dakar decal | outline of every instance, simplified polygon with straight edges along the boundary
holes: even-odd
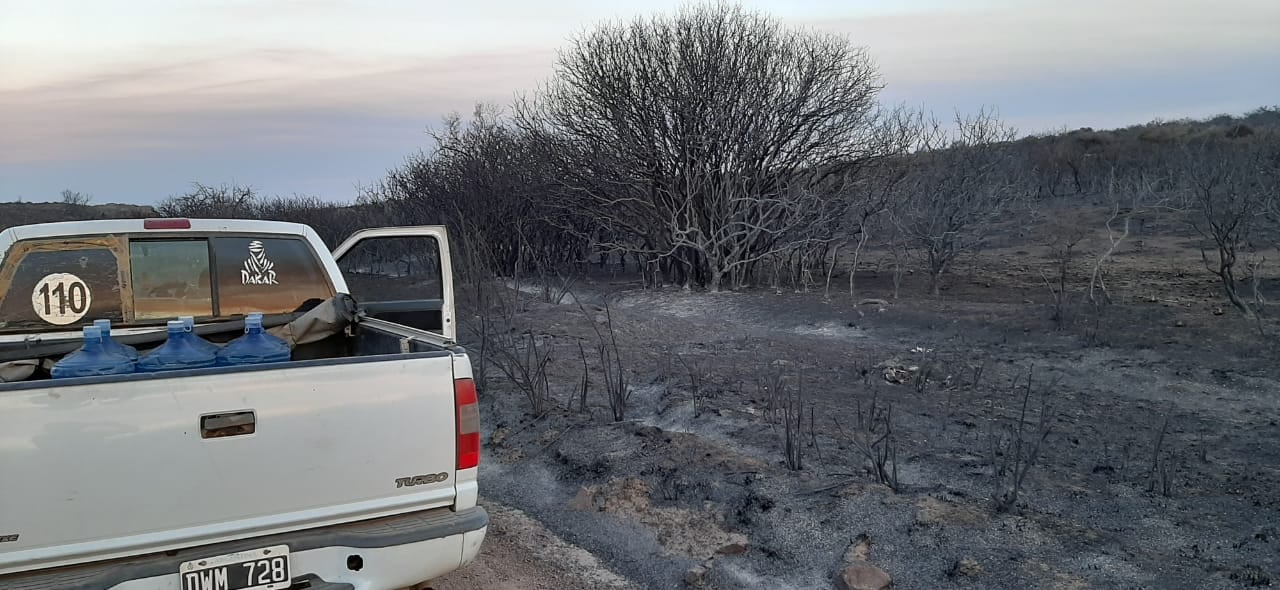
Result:
[[[243,285],[274,285],[278,284],[273,262],[268,259],[265,253],[265,247],[261,241],[255,240],[249,243],[249,258],[244,261],[241,273]]]

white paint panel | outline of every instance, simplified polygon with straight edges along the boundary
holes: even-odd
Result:
[[[0,393],[0,535],[19,534],[19,541],[0,545],[0,573],[96,560],[360,520],[453,503],[455,447],[451,356],[325,365],[92,384],[76,384]],[[252,410],[257,415],[255,434],[202,440],[201,415]],[[398,477],[447,472],[451,478],[439,483],[396,488]]]

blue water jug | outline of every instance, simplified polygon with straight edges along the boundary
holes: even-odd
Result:
[[[112,353],[127,357],[132,361],[136,362],[139,357],[138,351],[132,346],[126,345],[115,341],[111,334],[111,322],[107,319],[99,319],[94,321],[94,326],[98,327],[101,333],[102,345],[103,349]]]
[[[193,345],[200,349],[216,356],[220,347],[213,343],[200,337],[195,332],[195,324],[193,316],[180,316],[178,319],[183,322],[192,339]]]
[[[137,369],[142,372],[152,372],[209,367],[216,363],[216,355],[212,352],[200,347],[194,334],[188,330],[184,322],[179,319],[167,322],[168,339],[164,344],[144,355],[137,361]]]
[[[222,347],[218,354],[218,364],[226,366],[278,362],[288,362],[291,358],[291,350],[285,341],[263,331],[262,315],[254,313],[245,317],[245,334]]]
[[[56,379],[61,378],[126,374],[134,372],[136,364],[127,357],[107,351],[103,346],[102,331],[96,326],[83,327],[83,343],[82,348],[58,361],[51,370],[52,377]]]

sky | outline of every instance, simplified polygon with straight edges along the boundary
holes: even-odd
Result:
[[[64,188],[90,194],[94,203],[151,203],[190,190],[192,183],[249,185],[266,195],[307,195],[348,202],[411,154],[432,148],[428,131],[450,112],[469,113],[477,102],[508,104],[552,74],[557,50],[595,23],[676,9],[685,2],[619,0],[611,3],[582,0],[180,0],[0,0],[0,200],[55,201]],[[1081,127],[1107,128],[1162,119],[1241,113],[1280,101],[1280,0],[743,0],[742,5],[774,15],[788,25],[841,34],[868,50],[882,74],[882,102],[920,107],[943,113],[993,108],[1023,134]]]

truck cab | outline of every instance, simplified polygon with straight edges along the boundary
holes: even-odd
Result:
[[[477,395],[466,351],[457,345],[447,231],[437,225],[364,230],[330,252],[311,228],[298,224],[249,220],[148,219],[55,223],[11,228],[0,233],[0,488],[0,588],[147,590],[392,590],[428,581],[473,561],[485,537],[489,517],[478,504],[479,422]],[[220,347],[242,334],[247,313],[262,313],[264,325],[292,348],[288,362],[53,379],[49,368],[81,346],[81,330],[95,320],[111,320],[111,337],[145,354],[164,343],[167,322],[192,315],[198,336]]]

